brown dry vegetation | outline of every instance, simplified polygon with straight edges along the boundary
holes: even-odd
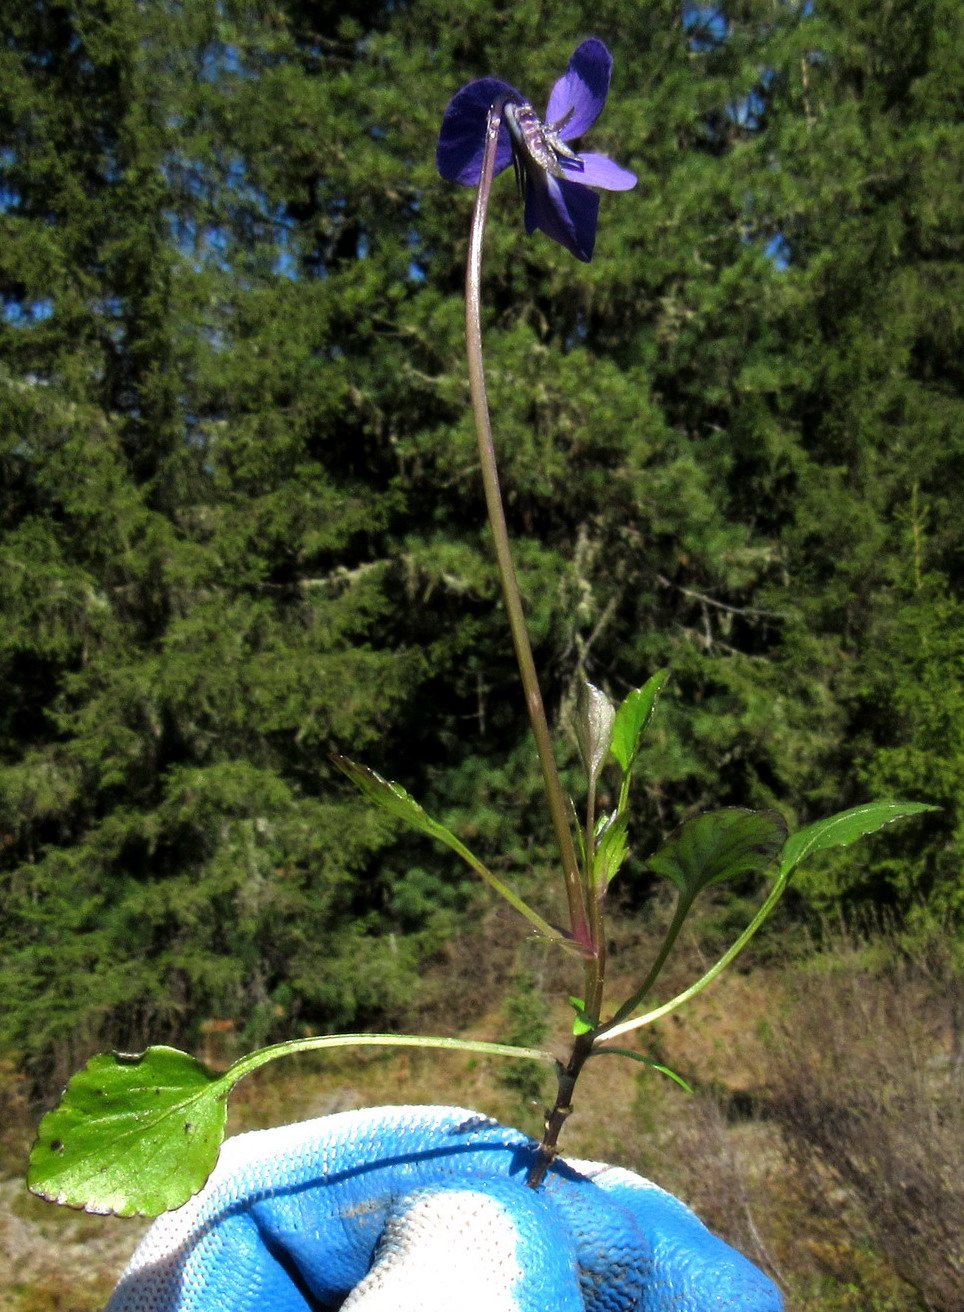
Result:
[[[775,1276],[795,1312],[960,1312],[964,1116],[954,1046],[953,972],[897,963],[892,946],[877,957],[864,948],[840,946],[803,967],[763,967],[727,978],[648,1038],[649,1048],[700,1086],[694,1098],[655,1074],[613,1056],[589,1065],[565,1138],[566,1152],[629,1165],[681,1195],[717,1230]],[[389,1101],[448,1102],[474,1107],[536,1133],[542,1112],[496,1064],[472,1056],[371,1052],[295,1060],[243,1082],[232,1099],[232,1132]],[[28,1197],[20,1183],[30,1120],[7,1073],[4,1153],[7,1177],[0,1185],[0,1271],[0,1312],[91,1312],[101,1306],[145,1223],[67,1213]],[[461,1015],[466,1033],[488,1037],[507,1032],[504,1003],[480,1011],[479,1000],[494,993],[493,958],[461,944],[433,986]],[[555,990],[554,971],[525,948],[526,978]],[[632,956],[633,942],[615,941],[615,966]],[[480,928],[482,939],[501,937],[499,916]],[[555,1013],[553,1033],[563,1033],[565,1015]],[[512,957],[497,962],[503,981]]]
[[[960,1020],[964,1007],[964,983],[943,951],[931,944],[914,961],[890,955],[881,963],[859,945],[841,949],[795,980],[798,1003],[780,1026],[770,1067],[768,1110],[783,1132],[788,1155],[817,1211],[839,1222],[852,1242],[886,1252],[895,1270],[917,1291],[924,1306],[937,1312],[964,1312],[964,1055],[960,1040]]]

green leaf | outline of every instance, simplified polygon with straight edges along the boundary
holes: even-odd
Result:
[[[652,1068],[667,1076],[674,1081],[688,1093],[692,1094],[695,1092],[685,1079],[666,1065],[631,1050],[619,1047],[594,1047],[589,1057],[595,1057],[608,1054],[626,1057]]]
[[[137,1056],[114,1053],[96,1055],[70,1081],[60,1104],[43,1118],[30,1159],[28,1187],[45,1199],[99,1214],[152,1215],[180,1206],[202,1187],[215,1164],[224,1133],[227,1097],[234,1080],[216,1076],[189,1054],[158,1045]]]
[[[855,807],[814,823],[795,833],[787,841],[782,853],[780,875],[787,875],[803,860],[814,853],[838,846],[849,845],[864,835],[876,832],[888,824],[905,817],[940,809],[929,804],[882,801]]]
[[[444,831],[448,838],[455,838],[443,826],[431,819],[421,806],[401,785],[387,780],[374,771],[339,755],[332,755],[331,760],[356,786],[368,799],[407,825],[433,837],[440,837],[439,830]]]
[[[628,855],[628,823],[625,815],[616,815],[607,826],[597,843],[593,869],[593,882],[598,887],[605,889],[618,872]]]
[[[583,999],[570,995],[569,1001],[575,1013],[572,1029],[572,1034],[576,1036],[590,1032],[595,1026],[594,1022],[585,1010]]]
[[[576,723],[576,734],[590,789],[594,788],[600,772],[609,754],[616,712],[610,699],[602,690],[587,682],[582,682],[579,692]]]
[[[620,1007],[602,1038],[620,1035],[660,1019],[696,996],[716,978],[743,950],[774,909],[787,887],[792,872],[805,855],[837,845],[845,845],[899,818],[938,809],[928,804],[881,802],[855,808],[809,826],[792,836],[785,844],[778,874],[764,903],[735,943],[694,983],[673,998],[643,1015],[628,1019],[645,994],[645,987]],[[681,920],[682,896],[674,921]]]
[[[655,983],[676,941],[696,896],[711,884],[744,874],[761,872],[775,859],[786,839],[786,824],[778,813],[731,808],[697,816],[679,826],[647,863],[656,872],[670,879],[678,890],[679,897],[672,921],[667,930],[663,942],[643,983],[618,1009],[610,1024],[623,1022],[635,1011]]]
[[[639,751],[644,733],[652,717],[660,694],[669,677],[670,669],[663,669],[654,674],[641,688],[632,690],[620,705],[616,713],[610,751],[625,774],[629,771]]]
[[[500,895],[533,925],[539,936],[580,955],[581,951],[564,932],[551,925],[496,876],[445,826],[431,818],[401,785],[388,781],[376,772],[343,756],[332,755],[331,760],[359,789],[369,800],[415,829],[442,842],[454,851]]]
[[[742,875],[762,872],[778,855],[786,839],[786,823],[777,812],[728,808],[697,816],[684,822],[666,840],[648,862],[650,868],[669,879],[679,890],[681,901],[688,903],[701,891],[715,883]]]

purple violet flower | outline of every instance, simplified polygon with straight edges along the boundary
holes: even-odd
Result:
[[[588,39],[575,50],[566,72],[553,87],[543,121],[519,92],[497,78],[481,78],[458,90],[445,111],[437,147],[437,166],[444,179],[473,187],[479,182],[489,110],[501,96],[505,101],[496,155],[495,173],[501,172],[513,162],[524,195],[526,231],[531,234],[537,227],[585,262],[592,259],[600,199],[591,187],[614,191],[629,190],[638,182],[635,175],[601,154],[575,152],[569,143],[589,131],[603,110],[608,94],[613,56],[599,39]]]

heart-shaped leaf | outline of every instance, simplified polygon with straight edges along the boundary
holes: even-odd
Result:
[[[742,875],[762,872],[776,857],[785,843],[787,830],[785,822],[778,812],[728,808],[697,816],[684,822],[666,840],[648,862],[651,869],[671,880],[678,890],[682,902],[689,903],[704,889],[715,883]]]
[[[180,1206],[202,1187],[215,1164],[225,1128],[227,1096],[234,1081],[214,1074],[189,1054],[158,1045],[135,1057],[117,1053],[98,1054],[70,1080],[60,1104],[43,1118],[30,1159],[28,1187],[45,1199],[99,1214],[152,1215]]]
[[[539,1049],[449,1037],[384,1034],[347,1034],[309,1037],[275,1044],[238,1059],[223,1075],[216,1076],[189,1054],[158,1045],[139,1055],[99,1054],[70,1080],[59,1105],[43,1118],[31,1155],[27,1186],[40,1197],[97,1214],[154,1215],[181,1206],[203,1186],[215,1165],[224,1133],[227,1096],[241,1078],[273,1060],[296,1053],[348,1047],[405,1047],[467,1052],[545,1062],[561,1073],[562,1067],[554,1055]]]
[[[781,860],[781,876],[787,875],[803,860],[814,853],[838,846],[848,845],[865,835],[872,833],[897,820],[920,813],[940,809],[929,804],[886,801],[878,801],[855,807],[814,823],[798,831],[789,838],[784,848]]]

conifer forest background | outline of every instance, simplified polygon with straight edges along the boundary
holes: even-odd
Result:
[[[553,844],[489,549],[462,353],[463,276],[472,193],[436,175],[434,141],[448,97],[470,78],[493,74],[523,89],[539,108],[581,38],[598,35],[614,53],[613,91],[591,143],[640,175],[635,192],[603,199],[596,256],[585,266],[540,234],[527,239],[511,176],[498,180],[484,270],[486,353],[510,527],[563,770],[576,789],[576,749],[564,726],[581,676],[620,696],[665,664],[673,671],[646,754],[635,861],[619,892],[626,925],[659,913],[659,892],[640,858],[686,814],[717,805],[775,806],[796,826],[874,797],[932,802],[941,809],[807,869],[756,954],[795,969],[834,930],[882,943],[892,972],[941,959],[941,997],[960,996],[964,878],[964,5],[954,0],[735,0],[717,10],[662,0],[76,0],[0,0],[0,1071],[44,1106],[91,1051],[168,1042],[200,1051],[206,1024],[226,1021],[247,1044],[307,1033],[447,1020],[424,992],[440,962],[456,977],[490,950],[515,975],[514,1025],[525,1029],[521,939],[474,941],[490,901],[449,851],[400,831],[357,796],[328,760],[342,751],[401,783],[550,914]],[[706,932],[731,935],[760,888],[734,886],[711,902]],[[955,1300],[917,1285],[922,1308],[961,1309]],[[964,1003],[947,1022],[959,1063]]]

